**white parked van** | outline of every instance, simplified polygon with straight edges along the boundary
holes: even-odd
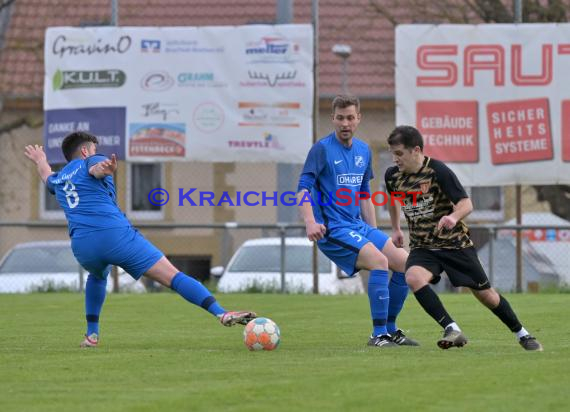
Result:
[[[281,238],[261,238],[246,241],[236,252],[225,269],[219,266],[212,268],[211,273],[214,277],[219,277],[218,292],[281,291]],[[312,262],[312,243],[305,237],[286,238],[285,257],[285,272],[286,292],[293,293],[312,293],[313,287]],[[364,292],[361,278],[358,273],[350,277],[340,269],[323,254],[319,251],[318,265],[319,269],[319,294],[358,294]]]

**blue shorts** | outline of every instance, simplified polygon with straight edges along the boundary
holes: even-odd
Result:
[[[322,252],[348,275],[352,275],[359,271],[355,266],[361,248],[369,242],[373,243],[380,252],[384,247],[389,238],[384,232],[365,223],[360,224],[362,225],[336,228],[329,231],[325,237],[317,242],[318,247]]]
[[[120,266],[135,279],[139,279],[147,271],[160,259],[165,255],[151,243],[133,227],[123,227],[93,231],[81,234],[74,234],[71,240],[72,250],[79,263],[90,273],[98,277],[103,278],[109,274],[110,265]]]

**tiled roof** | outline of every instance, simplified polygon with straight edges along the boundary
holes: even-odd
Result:
[[[387,20],[370,11],[370,0],[320,0],[319,5],[320,36],[319,40],[320,68],[319,95],[333,95],[339,92],[341,87],[342,61],[330,51],[335,43],[344,43],[352,46],[352,54],[349,60],[349,91],[364,97],[390,97],[394,95],[394,32],[392,24]],[[108,24],[111,19],[111,0],[17,0],[12,6],[8,25],[3,42],[4,48],[0,52],[0,96],[13,97],[41,97],[43,88],[43,41],[45,29],[50,26],[78,26],[92,24]],[[255,23],[274,23],[276,14],[276,0],[119,0],[119,24],[123,26],[181,26],[236,25]],[[295,0],[294,5],[294,23],[311,23],[311,0]],[[390,11],[401,21],[405,21],[406,9]],[[378,1],[384,3],[397,4],[392,1]]]

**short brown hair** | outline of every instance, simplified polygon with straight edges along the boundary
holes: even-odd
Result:
[[[359,113],[360,111],[360,102],[357,96],[350,95],[338,95],[333,99],[332,106],[332,113],[334,114],[336,108],[346,108],[352,106],[356,106],[356,112]]]
[[[84,144],[89,142],[91,143],[98,144],[98,140],[95,136],[90,134],[86,132],[78,131],[70,134],[65,137],[62,144],[62,151],[67,161],[71,161],[75,157],[76,153],[80,147]]]
[[[397,145],[403,145],[407,149],[413,149],[417,146],[423,151],[424,144],[422,135],[417,129],[411,126],[406,125],[402,125],[395,128],[390,134],[387,140],[390,146]]]

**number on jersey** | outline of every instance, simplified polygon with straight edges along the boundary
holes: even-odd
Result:
[[[69,207],[72,209],[78,206],[79,202],[79,196],[74,185],[71,181],[72,180],[67,180],[63,188],[63,189],[65,193],[67,202]]]

